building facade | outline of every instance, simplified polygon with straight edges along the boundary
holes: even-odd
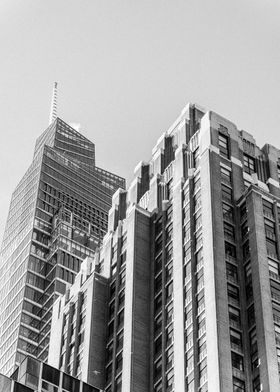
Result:
[[[75,378],[31,357],[27,356],[10,378],[0,374],[0,392],[75,392],[101,392],[98,388],[83,382]]]
[[[280,273],[279,269],[280,245],[280,150],[270,145],[259,148],[251,135],[237,128],[233,123],[217,114],[191,104],[186,107],[170,129],[161,136],[153,150],[150,162],[142,162],[135,168],[135,177],[127,191],[118,190],[115,194],[109,216],[108,230],[99,253],[95,256],[100,274],[109,280],[109,291],[107,311],[106,365],[102,388],[107,392],[215,392],[279,392],[280,346]],[[91,352],[97,343],[92,339]]]
[[[86,258],[81,265],[81,270],[77,275],[75,279],[75,283],[68,289],[65,295],[58,298],[54,304],[53,308],[51,334],[50,339],[48,363],[54,367],[60,369],[69,374],[98,387],[102,388],[104,384],[106,333],[109,280],[97,272],[92,258]]]
[[[68,284],[72,284],[84,258],[93,255],[107,229],[108,210],[110,209],[112,194],[120,187],[125,188],[124,179],[97,167],[95,163],[95,145],[61,119],[57,118],[37,140],[32,163],[13,194],[1,249],[0,278],[0,372],[9,375],[27,354],[45,361],[48,355],[49,338],[53,303],[59,294],[64,293]]]

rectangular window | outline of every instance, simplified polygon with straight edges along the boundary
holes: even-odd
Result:
[[[233,281],[235,283],[239,282],[238,281],[238,274],[237,267],[232,264],[227,262],[226,265],[226,269],[227,279]]]
[[[233,300],[237,305],[239,302],[239,289],[236,287],[230,284],[228,284],[227,287],[227,291],[229,299]]]
[[[269,217],[267,218],[272,218],[273,220],[274,215],[273,206],[274,205],[266,200],[263,200],[263,212],[264,216]]]
[[[278,180],[280,184],[280,163],[278,160],[277,168]]]
[[[232,241],[236,240],[235,239],[235,233],[234,226],[231,225],[226,222],[224,222],[224,234],[226,238]]]
[[[255,318],[254,305],[251,305],[247,312],[248,321],[249,329],[254,323],[255,325]]]
[[[237,309],[231,306],[229,306],[229,317],[230,321],[232,321],[234,325],[235,325],[239,326],[241,322],[240,315],[240,311]]]
[[[230,329],[230,335],[231,347],[234,349],[241,349],[242,347],[242,334],[239,332],[232,329]]]
[[[223,184],[221,184],[222,198],[222,200],[226,200],[230,202],[232,202],[232,189],[229,187]]]
[[[244,369],[244,364],[243,357],[240,355],[234,352],[231,353],[232,361],[232,367],[239,370],[239,371],[243,371]]]
[[[226,256],[233,257],[231,258],[236,258],[236,247],[233,245],[227,242],[225,242],[225,252]]]
[[[272,240],[275,240],[276,238],[275,227],[274,222],[271,221],[267,219],[265,219],[265,231],[266,237]]]
[[[256,172],[255,165],[255,159],[252,157],[246,154],[244,154],[244,169],[246,173],[251,174]]]
[[[234,214],[233,207],[228,204],[227,205],[224,201],[222,204],[223,216],[224,219],[229,221],[232,222],[234,221]]]
[[[193,160],[195,170],[197,168],[198,168],[200,158],[200,154],[199,149],[198,147],[193,153]]]
[[[233,392],[245,392],[245,385],[244,381],[241,380],[237,378],[233,377]]]
[[[218,138],[218,142],[220,151],[220,155],[228,159],[229,157],[229,140],[228,136],[225,135],[221,133],[219,133]]]
[[[270,256],[277,259],[278,257],[277,245],[276,242],[267,238],[266,237],[266,242],[267,252],[268,256]]]
[[[231,170],[227,169],[222,166],[221,167],[221,180],[231,185]]]

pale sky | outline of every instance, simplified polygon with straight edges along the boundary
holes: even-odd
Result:
[[[0,242],[8,211],[11,194],[31,162],[36,137],[47,127],[53,81],[59,81],[58,113],[65,122],[81,123],[81,132],[96,144],[97,165],[131,180],[135,166],[141,160],[149,160],[153,146],[160,135],[170,126],[187,102],[195,102],[228,118],[240,128],[253,134],[260,146],[267,142],[280,147],[279,129],[280,119],[280,0],[63,0],[0,0],[0,84],[1,132],[0,199]]]

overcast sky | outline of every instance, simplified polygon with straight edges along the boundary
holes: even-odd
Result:
[[[0,210],[0,241],[7,216],[11,193],[31,162],[36,137],[47,127],[53,81],[59,81],[58,111],[61,118],[67,122],[80,123],[82,132],[96,144],[97,165],[125,177],[130,180],[135,166],[141,160],[148,160],[153,146],[158,137],[170,126],[187,102],[195,102],[230,119],[240,128],[252,133],[260,145],[269,142],[280,147],[279,129],[280,119],[280,0],[272,0],[74,0],[0,0],[0,94],[1,121]]]

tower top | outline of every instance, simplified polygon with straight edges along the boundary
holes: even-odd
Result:
[[[49,121],[49,126],[57,117],[57,88],[58,82],[54,82],[52,98],[50,114]]]

